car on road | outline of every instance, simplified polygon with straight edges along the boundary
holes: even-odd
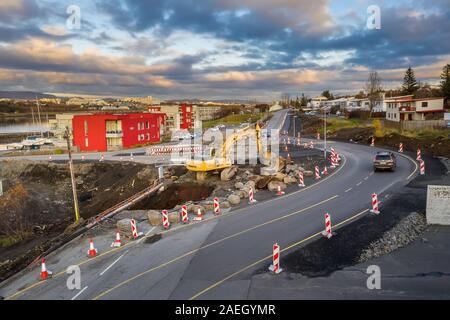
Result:
[[[373,161],[374,171],[385,170],[395,171],[396,167],[396,158],[394,153],[390,152],[378,152],[375,157]]]

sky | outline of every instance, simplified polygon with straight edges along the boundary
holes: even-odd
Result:
[[[36,0],[0,0],[0,90],[26,90],[77,95],[122,96],[152,96],[164,99],[198,98],[203,99],[255,99],[261,101],[278,101],[281,94],[317,96],[324,90],[331,90],[334,94],[351,95],[362,90],[370,71],[377,71],[381,76],[383,86],[388,89],[401,85],[405,70],[411,66],[421,82],[437,84],[443,66],[450,62],[450,0],[176,0],[89,0],[74,1]],[[367,20],[373,21],[369,5],[380,8],[379,28],[368,27]]]

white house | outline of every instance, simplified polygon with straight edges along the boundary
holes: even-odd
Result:
[[[412,95],[404,96],[389,98],[385,100],[387,107],[386,116],[386,120],[391,121],[398,122],[403,121],[426,120],[426,114],[436,114],[444,112],[444,98],[428,98],[414,99]]]

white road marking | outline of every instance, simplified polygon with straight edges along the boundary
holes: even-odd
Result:
[[[87,285],[86,287],[85,287],[78,292],[71,300],[74,300],[84,292],[88,287]]]
[[[358,186],[362,184],[362,181],[360,181],[360,182],[355,185]]]
[[[346,193],[352,190],[354,188],[350,188],[346,190],[345,193]]]
[[[368,180],[369,178],[370,177],[365,177],[364,180]]]
[[[375,173],[373,172],[372,172],[368,175],[371,176]]]
[[[103,271],[100,273],[100,277],[101,276],[113,266],[124,256],[126,252],[123,254],[117,259],[109,266]]]

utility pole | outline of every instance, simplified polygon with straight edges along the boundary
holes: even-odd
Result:
[[[74,204],[75,216],[75,220],[77,223],[80,217],[79,214],[79,207],[77,194],[75,177],[74,173],[72,157],[71,151],[70,140],[70,132],[68,127],[66,127],[66,129],[64,137],[66,139],[69,158],[69,166],[70,170],[72,187]]]
[[[327,124],[326,120],[327,112],[325,108],[324,110],[324,159],[326,159],[327,141]]]

